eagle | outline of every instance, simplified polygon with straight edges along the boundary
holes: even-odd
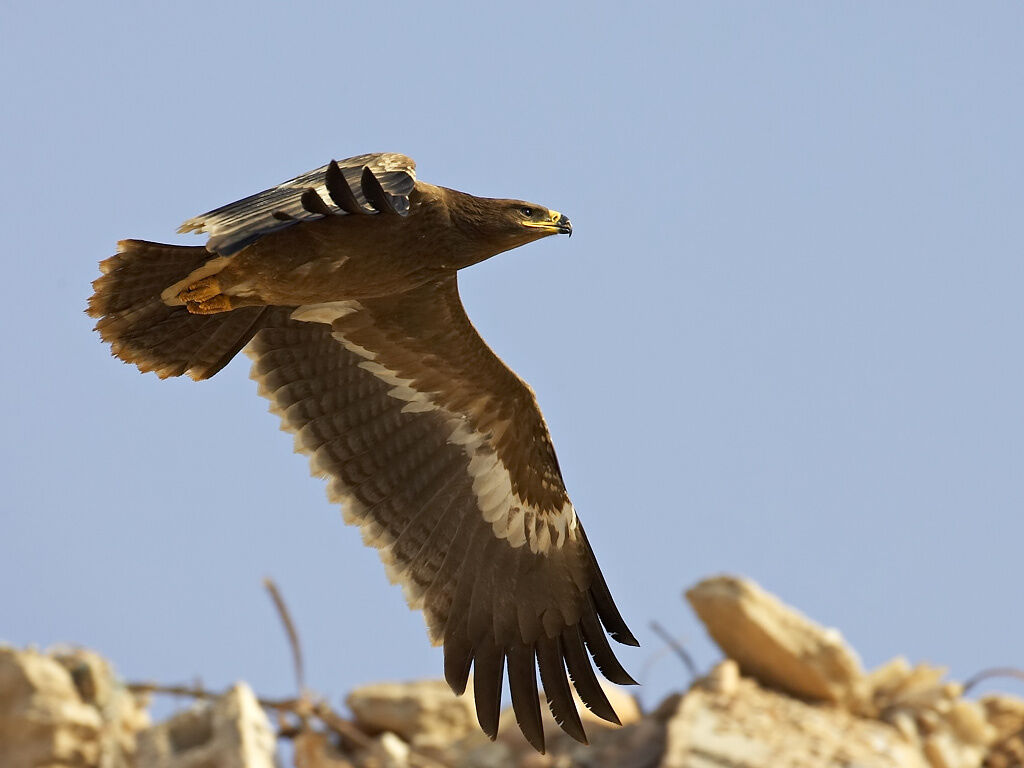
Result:
[[[545,749],[537,675],[552,714],[565,733],[586,744],[587,739],[571,689],[596,716],[619,724],[591,663],[615,684],[636,684],[617,659],[607,637],[633,647],[638,643],[619,613],[566,490],[548,430],[532,389],[497,357],[472,326],[459,298],[457,272],[495,255],[553,234],[572,234],[571,222],[559,212],[523,200],[483,198],[419,181],[410,157],[376,152],[333,162],[270,189],[187,220],[178,231],[207,234],[205,248],[123,239],[115,255],[102,262],[87,311],[114,356],[162,378],[187,374],[198,381],[215,375],[242,349],[252,360],[251,376],[317,475],[328,479],[328,497],[341,505],[346,522],[359,526],[365,543],[377,549],[391,581],[401,585],[410,608],[422,610],[432,644],[443,645],[444,676],[455,694],[464,694],[472,667],[476,714],[483,732],[495,739],[504,679],[507,675],[514,715],[527,741],[541,753]]]

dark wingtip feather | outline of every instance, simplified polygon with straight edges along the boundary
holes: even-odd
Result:
[[[361,178],[361,184],[363,193],[366,198],[375,209],[381,213],[390,214],[396,214],[398,213],[391,201],[389,196],[385,191],[380,183],[369,167],[364,167]]]
[[[518,724],[527,741],[540,753],[545,753],[545,743],[536,673],[534,650],[526,645],[517,645],[508,651],[508,678],[514,713]]]
[[[634,647],[639,647],[640,643],[632,633],[621,616],[599,569],[596,569],[596,577],[590,589],[590,594],[601,622],[613,639],[622,644]]]
[[[329,196],[338,207],[347,213],[354,214],[366,214],[367,212],[359,203],[336,161],[332,159],[328,165],[325,174],[325,183]]]
[[[568,681],[565,675],[565,670],[557,639],[542,637],[537,642],[537,660],[545,694],[551,712],[559,726],[574,739],[583,744],[589,743],[577,710]]]
[[[638,683],[629,675],[615,656],[610,646],[596,615],[592,610],[585,610],[581,619],[581,627],[584,639],[596,664],[604,676],[612,682],[622,685],[637,685]]]
[[[326,216],[333,215],[332,210],[314,189],[310,188],[305,191],[300,198],[302,206],[307,212]]]
[[[444,650],[444,673],[446,681],[456,695],[462,695],[465,691],[468,682],[468,678],[473,657],[472,648],[465,644],[459,644],[446,639]]]
[[[617,633],[613,631],[611,635],[618,643],[633,647],[640,647],[639,641],[631,633],[627,633],[624,637],[621,633]]]
[[[560,650],[565,659],[569,674],[575,688],[581,699],[591,712],[601,718],[617,725],[621,725],[621,721],[607,697],[593,670],[585,649],[579,626],[567,627],[560,638]]]
[[[589,552],[593,575],[593,581],[590,588],[590,594],[601,622],[612,637],[619,643],[639,648],[639,642],[629,629],[615,604],[584,530],[581,525],[579,529],[585,544],[585,549]]]
[[[473,664],[474,692],[476,712],[480,727],[491,740],[496,739],[498,728],[504,664],[504,655],[494,644],[480,646],[476,649]]]

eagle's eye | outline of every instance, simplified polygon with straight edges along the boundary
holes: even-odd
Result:
[[[521,207],[519,210],[522,215],[528,218],[532,217],[534,213],[534,209],[530,207]]]

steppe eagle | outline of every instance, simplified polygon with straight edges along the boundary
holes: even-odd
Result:
[[[493,739],[497,733],[503,674],[506,669],[516,719],[530,744],[544,751],[537,669],[551,712],[567,734],[586,742],[568,680],[595,715],[618,723],[589,660],[617,684],[634,683],[615,657],[605,633],[623,644],[638,644],[616,608],[566,490],[543,417],[530,387],[498,358],[475,331],[462,306],[457,289],[457,270],[548,235],[573,232],[568,218],[545,207],[518,200],[480,198],[417,180],[411,158],[382,152],[331,163],[270,189],[186,221],[180,230],[208,234],[205,248],[126,240],[102,266],[87,310],[115,356],[161,376],[212,377],[243,347],[253,361],[252,377],[317,473],[329,480],[329,498],[341,504],[346,521],[359,525],[365,542],[377,548],[392,581],[401,584],[411,607],[423,610],[432,643],[444,645],[444,675],[455,693],[464,692],[472,666],[476,707],[481,728]]]

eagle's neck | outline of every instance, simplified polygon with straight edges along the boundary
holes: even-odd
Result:
[[[462,246],[460,250],[463,257],[460,267],[477,263],[513,247],[518,244],[509,240],[507,228],[498,215],[500,211],[499,200],[477,197],[451,189],[443,189],[447,209],[452,229]]]

